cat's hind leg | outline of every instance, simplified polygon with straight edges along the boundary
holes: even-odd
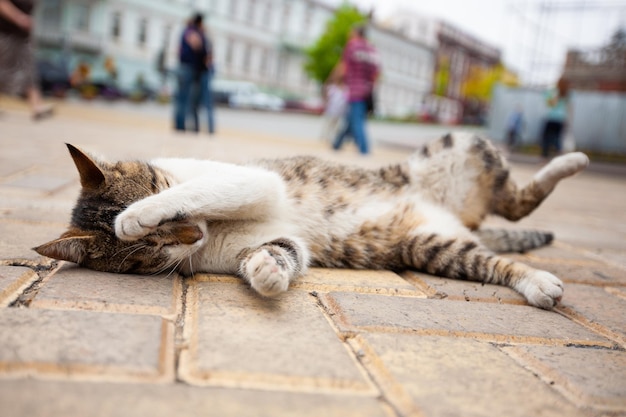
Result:
[[[296,238],[279,238],[271,241],[256,248],[250,248],[243,250],[240,254],[239,275],[249,283],[253,289],[262,295],[269,297],[277,295],[287,290],[291,281],[306,270],[309,260],[309,255],[305,245]]]
[[[588,157],[583,153],[579,152],[573,152],[555,158],[539,171],[534,176],[530,183],[519,190],[514,182],[510,179],[503,183],[500,189],[496,190],[494,199],[492,212],[509,220],[516,221],[526,216],[539,206],[544,199],[551,193],[560,180],[573,175],[584,169],[588,165],[589,161]]]
[[[522,263],[513,261],[495,254],[488,250],[474,236],[444,236],[434,233],[425,233],[413,237],[407,242],[402,251],[403,262],[407,265],[431,274],[449,278],[475,281],[508,286],[524,295],[529,304],[546,309],[552,309],[561,298],[563,293],[563,284],[558,278],[547,272],[534,269]]]

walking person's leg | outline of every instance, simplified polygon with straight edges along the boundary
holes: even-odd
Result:
[[[177,90],[175,100],[175,129],[179,131],[184,131],[187,114],[190,104],[190,97],[193,78],[193,69],[188,65],[181,64],[178,69],[177,74]]]
[[[565,131],[565,126],[563,122],[556,124],[555,128],[554,141],[554,145],[557,155],[561,155],[562,150],[563,135]]]
[[[190,101],[189,110],[187,115],[187,119],[191,118],[192,124],[191,130],[198,133],[200,129],[199,112],[202,103],[203,97],[201,78],[193,81],[190,90]]]
[[[365,128],[367,107],[365,101],[359,101],[357,102],[351,103],[351,123],[353,136],[361,154],[369,154],[369,145]]]
[[[212,69],[206,72],[206,79],[203,84],[204,86],[205,97],[204,104],[207,110],[208,124],[208,130],[209,134],[214,134],[215,132],[214,106],[212,87],[213,73]]]
[[[553,128],[553,121],[546,121],[543,132],[541,140],[541,145],[542,151],[541,156],[546,160],[549,156],[550,150],[552,142]]]
[[[350,103],[348,111],[344,119],[343,125],[340,129],[333,143],[332,147],[336,150],[340,149],[346,136],[351,133],[352,129],[351,126],[352,122],[352,118],[351,114],[352,114],[353,103]]]

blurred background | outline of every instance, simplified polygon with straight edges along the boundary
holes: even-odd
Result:
[[[400,122],[484,126],[491,138],[504,141],[510,115],[519,110],[525,117],[517,145],[532,147],[538,142],[546,113],[545,94],[563,76],[570,82],[573,113],[570,129],[578,147],[604,156],[626,155],[626,0],[492,0],[423,2],[414,0],[167,0],[40,0],[35,11],[34,37],[41,88],[45,95],[63,99],[170,103],[175,87],[175,75],[181,33],[193,12],[204,12],[206,29],[214,47],[215,79],[213,85],[215,103],[227,106],[320,114],[323,108],[322,85],[339,58],[351,25],[361,19],[369,21],[368,38],[378,51],[383,73],[377,88],[376,118]]]

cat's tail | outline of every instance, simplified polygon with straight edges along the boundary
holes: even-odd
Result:
[[[498,229],[481,229],[474,232],[484,246],[491,250],[498,253],[507,252],[517,252],[522,253],[551,243],[554,237],[552,233],[538,230],[520,230]]]

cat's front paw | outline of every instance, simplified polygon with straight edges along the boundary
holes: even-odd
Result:
[[[535,271],[522,280],[515,286],[517,290],[525,296],[529,304],[545,309],[551,309],[561,300],[563,293],[563,285],[562,281],[552,274],[545,271]]]
[[[139,239],[149,234],[155,230],[164,219],[165,213],[157,206],[148,206],[141,204],[133,204],[117,216],[115,220],[115,233],[118,238],[122,240],[130,241]]]
[[[254,254],[248,261],[245,267],[245,272],[252,287],[259,293],[264,296],[271,297],[287,290],[289,285],[289,275],[285,269],[267,250],[263,249]]]

